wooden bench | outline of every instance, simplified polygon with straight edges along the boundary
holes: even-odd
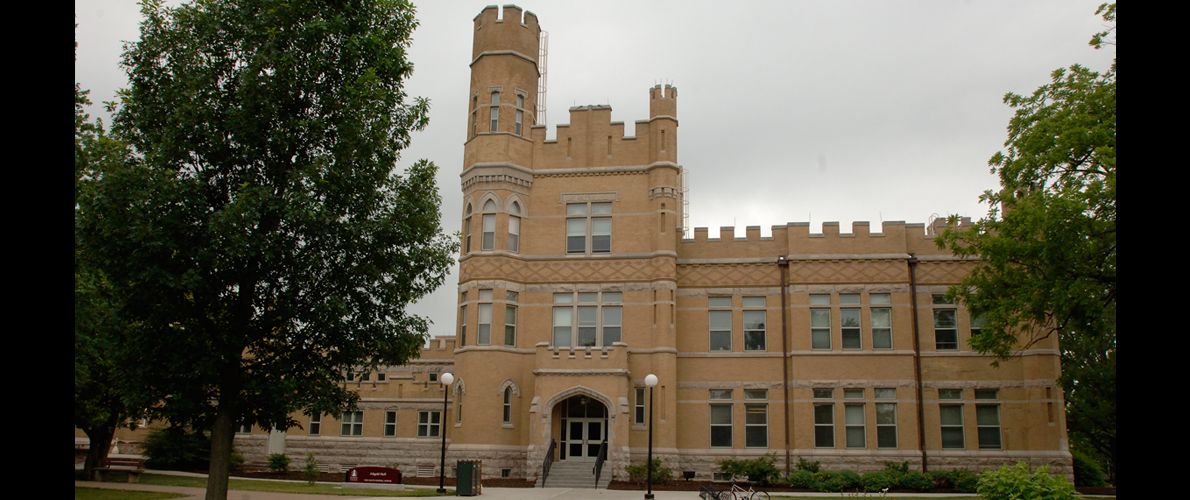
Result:
[[[129,484],[138,482],[140,474],[144,472],[145,457],[140,455],[120,454],[110,454],[104,461],[102,466],[95,469],[98,481],[103,481],[103,474],[106,472],[116,471],[127,472]]]

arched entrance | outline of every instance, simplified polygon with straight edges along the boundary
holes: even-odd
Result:
[[[579,394],[568,398],[558,403],[557,408],[560,417],[559,434],[559,460],[595,460],[607,438],[608,412],[606,406],[601,402],[585,395]]]

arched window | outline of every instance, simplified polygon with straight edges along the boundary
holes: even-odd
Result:
[[[489,199],[485,203],[483,207],[482,224],[482,231],[481,250],[494,250],[495,219],[496,205],[494,201]]]
[[[503,393],[503,424],[512,424],[512,413],[511,406],[512,388],[510,387],[506,387]]]
[[[515,201],[511,204],[509,211],[508,242],[508,250],[512,252],[519,252],[519,242],[520,224],[521,220],[520,216],[521,212],[519,203]]]
[[[465,254],[471,252],[471,237],[472,207],[469,202],[466,207],[465,216],[463,227],[464,233],[464,245],[462,251]]]
[[[463,397],[465,392],[462,384],[460,383],[455,385],[455,410],[456,424],[461,424],[463,420]]]

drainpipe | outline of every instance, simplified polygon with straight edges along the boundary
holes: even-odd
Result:
[[[920,357],[918,313],[916,281],[915,270],[919,261],[913,254],[909,254],[908,264],[909,269],[913,333],[913,358],[914,362],[917,416],[918,444],[922,459],[922,473],[928,472],[927,455],[924,436],[924,414],[922,380]]]
[[[790,473],[791,456],[790,451],[790,436],[789,429],[791,416],[789,410],[789,394],[788,385],[791,378],[788,365],[789,359],[787,340],[788,335],[787,318],[788,301],[786,296],[787,280],[787,274],[789,266],[789,260],[784,256],[779,256],[777,263],[781,272],[781,307],[782,321],[781,326],[782,350],[782,387],[783,391],[784,419],[785,471],[787,478]]]

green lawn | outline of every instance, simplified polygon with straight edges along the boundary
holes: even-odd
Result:
[[[159,500],[183,497],[188,495],[174,493],[108,489],[97,488],[75,487],[75,500]]]
[[[229,485],[230,490],[317,494],[345,496],[400,497],[414,497],[439,496],[435,490],[430,488],[409,488],[400,491],[375,488],[344,487],[336,484],[319,483],[312,485],[302,482],[289,482],[231,478]],[[148,474],[141,474],[139,484],[206,488],[206,477],[200,477]],[[118,474],[110,474],[109,482],[124,482],[125,478]],[[454,490],[449,488],[445,496],[454,496]]]

